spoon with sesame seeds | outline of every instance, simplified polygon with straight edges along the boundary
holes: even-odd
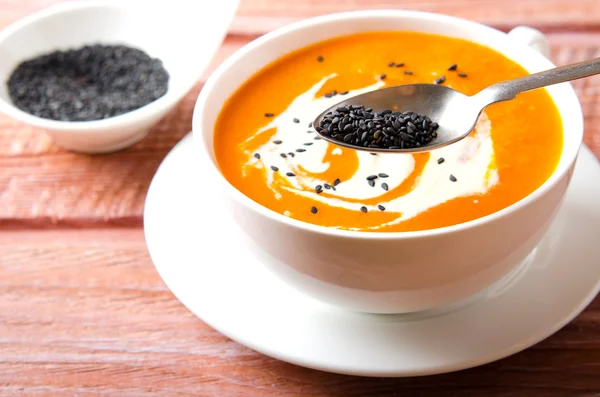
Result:
[[[486,107],[494,103],[514,99],[517,94],[551,85],[600,74],[600,57],[590,60],[541,72],[491,85],[472,96],[468,96],[441,84],[414,84],[397,86],[380,89],[351,97],[329,108],[319,115],[313,122],[317,134],[325,140],[337,145],[357,150],[385,153],[395,152],[402,153],[430,151],[456,142],[466,137],[472,132],[481,113]]]

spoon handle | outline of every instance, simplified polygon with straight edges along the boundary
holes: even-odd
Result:
[[[483,107],[495,102],[513,99],[520,93],[531,90],[586,77],[600,73],[600,58],[596,58],[590,60],[552,69],[511,80],[498,83],[490,86],[477,93],[474,97],[483,101]]]

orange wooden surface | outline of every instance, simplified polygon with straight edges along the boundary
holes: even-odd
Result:
[[[140,143],[122,152],[103,156],[75,155],[54,146],[44,134],[0,114],[0,396],[87,396],[108,395],[131,396],[262,396],[273,395],[300,396],[600,396],[600,299],[560,332],[524,352],[492,364],[458,373],[417,379],[369,379],[328,374],[301,368],[271,359],[232,342],[197,319],[176,300],[161,281],[148,256],[141,229],[144,200],[150,180],[165,155],[190,129],[192,107],[203,81]],[[295,20],[336,11],[370,8],[404,8],[440,12],[476,20],[506,30],[523,23],[545,30],[552,44],[552,58],[558,65],[600,56],[600,0],[402,0],[242,0],[238,15],[224,44],[203,79],[229,54],[264,32]],[[587,145],[600,157],[600,76],[574,82],[585,113]],[[54,0],[0,0],[0,28],[27,14],[58,1]]]

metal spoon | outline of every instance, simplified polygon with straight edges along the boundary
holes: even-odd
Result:
[[[519,93],[585,77],[600,73],[600,57],[590,60],[541,72],[491,85],[472,96],[467,96],[449,87],[435,84],[411,84],[380,89],[352,97],[336,104],[322,113],[314,120],[313,125],[318,127],[325,115],[341,106],[360,105],[379,111],[390,109],[403,112],[411,111],[428,117],[439,124],[436,138],[429,143],[419,147],[403,149],[393,149],[365,147],[334,140],[328,135],[316,132],[322,139],[337,145],[357,150],[385,153],[397,152],[402,153],[428,151],[454,143],[466,137],[475,127],[478,118],[484,108],[494,103],[514,99]]]

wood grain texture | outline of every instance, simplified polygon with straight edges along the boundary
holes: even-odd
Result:
[[[328,374],[301,368],[266,357],[229,340],[198,320],[174,298],[161,281],[150,262],[140,229],[115,230],[0,232],[0,396],[78,395],[161,396],[199,395],[204,396],[399,396],[403,395],[434,396],[591,396],[600,389],[600,300],[596,300],[583,314],[557,334],[525,352],[483,367],[453,374],[416,379],[369,379]]]
[[[238,34],[261,34],[300,19],[337,12],[370,9],[403,9],[442,13],[488,24],[504,30],[524,24],[543,29],[576,31],[600,29],[600,3],[596,0],[504,0],[432,0],[306,0],[296,1],[288,0],[241,0],[237,16],[231,31]],[[2,0],[2,13],[0,13],[0,26],[4,26],[28,14],[49,6],[70,0]]]
[[[227,56],[260,34],[295,20],[332,12],[372,8],[403,8],[439,12],[484,22],[505,30],[523,23],[547,31],[552,45],[552,59],[559,65],[600,55],[600,0],[402,0],[243,0],[228,37],[209,69],[188,96],[139,144],[118,153],[101,156],[76,155],[56,147],[42,132],[0,115],[0,397],[29,396],[276,396],[504,396],[600,396],[600,299],[596,299],[577,319],[549,339],[517,355],[482,367],[453,374],[413,379],[369,379],[328,374],[283,363],[254,352],[217,333],[185,309],[168,290],[152,266],[141,231],[144,200],[150,180],[165,155],[191,129],[191,112],[203,82]],[[574,83],[586,117],[586,143],[600,156],[600,76]],[[0,29],[24,15],[62,0],[0,0]]]

